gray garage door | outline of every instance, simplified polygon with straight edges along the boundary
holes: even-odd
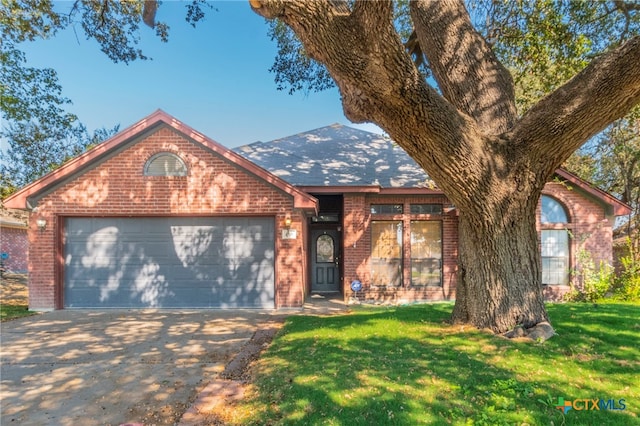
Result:
[[[274,308],[274,220],[270,218],[69,218],[65,220],[64,271],[64,307],[94,307],[107,308],[152,307],[175,308],[189,307],[216,308]]]

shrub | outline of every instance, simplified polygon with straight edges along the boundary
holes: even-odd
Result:
[[[598,269],[595,265],[590,253],[583,249],[578,254],[578,262],[580,269],[574,271],[574,276],[576,276],[582,284],[582,290],[574,288],[565,295],[565,300],[572,301],[595,302],[604,298],[612,289],[616,278],[613,267],[604,261],[600,262]]]
[[[622,271],[615,280],[614,289],[614,295],[616,299],[627,301],[640,301],[640,256],[636,253],[635,253],[630,239],[628,239],[629,251],[629,255],[621,258],[620,262],[622,266]]]

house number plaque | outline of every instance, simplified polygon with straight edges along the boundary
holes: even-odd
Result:
[[[282,232],[282,239],[296,239],[297,237],[297,230],[295,229],[283,229]]]

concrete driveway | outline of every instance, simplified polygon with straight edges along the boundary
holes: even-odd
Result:
[[[130,311],[118,310],[109,311],[63,310],[1,323],[0,425],[118,425],[127,423],[154,424],[175,424],[200,390],[221,371],[249,340],[258,328],[269,327],[269,323],[280,321],[283,317],[272,311],[250,310],[209,310],[187,311],[161,310]]]

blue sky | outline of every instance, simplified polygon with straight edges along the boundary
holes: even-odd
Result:
[[[276,46],[267,35],[268,28],[264,19],[251,11],[248,1],[214,1],[217,11],[211,10],[195,29],[185,22],[184,2],[164,1],[158,12],[157,19],[168,23],[170,27],[169,43],[162,43],[149,27],[141,27],[139,47],[154,60],[115,64],[100,51],[96,42],[86,39],[79,24],[58,34],[54,39],[22,44],[30,67],[51,67],[56,70],[64,95],[74,101],[68,111],[75,113],[90,131],[102,127],[110,128],[117,124],[123,129],[159,108],[226,146],[233,147],[261,140],[267,141],[328,125],[336,122],[379,133],[379,129],[372,125],[353,125],[343,115],[338,89],[317,93],[302,94],[276,90],[273,74],[268,72],[276,53]],[[60,2],[56,5],[61,11],[69,9],[71,2]]]

